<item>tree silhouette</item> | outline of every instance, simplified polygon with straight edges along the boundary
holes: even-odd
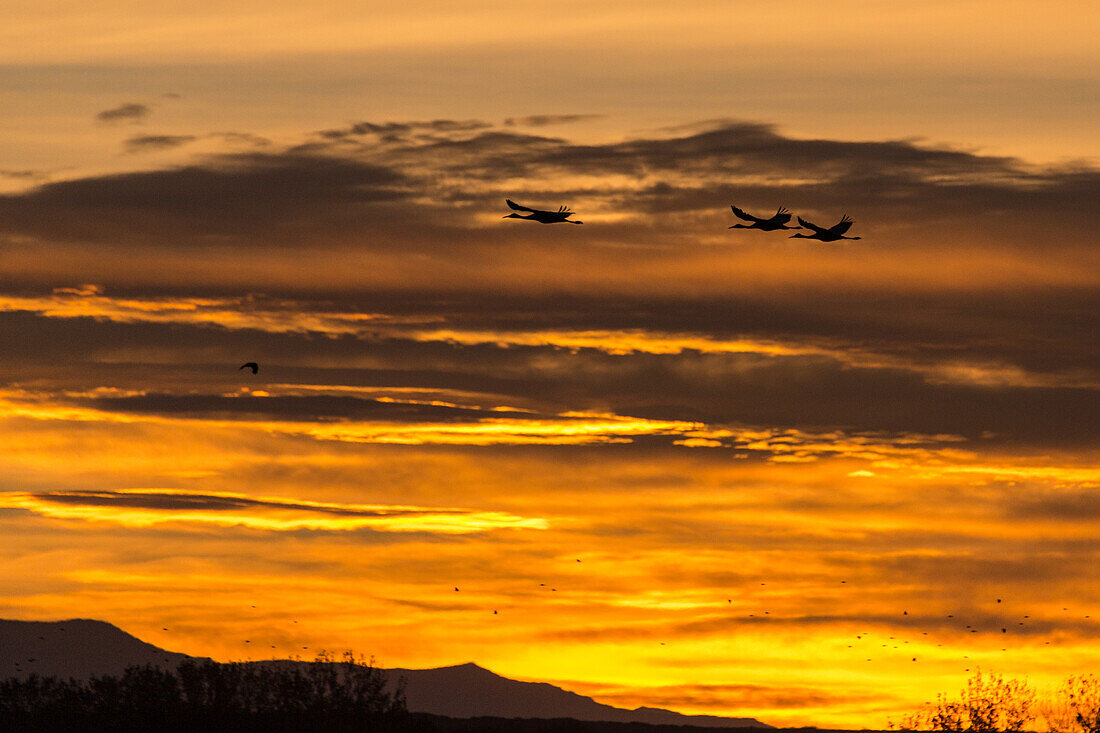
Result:
[[[347,651],[340,659],[324,651],[311,663],[277,661],[221,664],[210,661],[185,660],[175,671],[149,666],[129,667],[120,676],[99,676],[84,680],[31,676],[0,681],[0,731],[46,733],[77,730],[146,731],[222,731],[275,733],[320,730],[342,733],[386,732],[408,729],[403,681],[389,691],[385,674],[373,666],[373,660],[363,662]]]

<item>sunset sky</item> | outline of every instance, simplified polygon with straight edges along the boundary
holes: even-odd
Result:
[[[1049,686],[1100,666],[1100,246],[1100,20],[1094,2],[778,0],[660,2],[344,2],[8,0],[0,43],[0,618],[100,618],[164,649],[231,660],[351,648],[389,667],[432,667],[472,661],[512,678],[551,682],[613,705],[756,717],[771,724],[877,728],[941,691],[955,692],[977,667]],[[730,203],[766,217],[781,206],[827,227],[848,213],[861,240],[826,245],[773,232],[734,230]],[[548,209],[571,205],[583,227],[505,220],[505,198]]]

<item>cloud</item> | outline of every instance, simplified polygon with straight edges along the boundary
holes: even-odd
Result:
[[[995,245],[1015,252],[1056,251],[1088,255],[1079,233],[1100,225],[1088,204],[1100,181],[1100,173],[1089,167],[1036,168],[1007,158],[922,146],[909,141],[859,142],[795,139],[761,123],[723,122],[706,129],[599,144],[576,144],[564,139],[518,133],[477,119],[358,123],[320,133],[304,143],[259,154],[209,156],[183,167],[57,182],[0,200],[0,231],[29,236],[107,243],[124,233],[134,242],[198,243],[179,234],[192,228],[230,234],[238,244],[270,243],[273,232],[313,225],[310,247],[345,243],[350,231],[371,232],[367,250],[390,250],[393,238],[442,260],[486,257],[489,250],[471,246],[471,234],[490,245],[505,232],[521,231],[525,237],[548,235],[553,228],[503,229],[497,217],[484,217],[507,197],[569,202],[595,224],[561,241],[565,252],[578,255],[596,244],[621,246],[645,236],[636,262],[671,259],[685,265],[705,257],[699,241],[736,245],[783,241],[757,232],[731,234],[725,230],[729,201],[751,210],[770,211],[781,203],[812,219],[826,221],[849,211],[867,242],[855,250],[877,256],[886,241],[893,259],[925,252],[981,250]],[[242,192],[269,216],[260,230],[234,227],[243,206],[229,191]],[[59,227],[56,222],[77,216],[90,197],[105,205],[98,228]],[[304,192],[304,202],[327,213],[322,219],[306,207],[285,205]],[[813,260],[825,258],[826,250],[798,245]],[[926,277],[940,272],[931,260]],[[362,209],[363,200],[373,200],[379,206]],[[848,258],[830,253],[832,263]],[[151,216],[136,217],[135,206]]]
[[[223,155],[207,164],[47,184],[23,195],[0,198],[0,219],[47,226],[40,234],[63,240],[146,242],[157,231],[178,242],[181,233],[195,244],[210,236],[226,236],[255,243],[257,235],[280,229],[305,227],[310,218],[343,220],[357,208],[408,197],[403,175],[389,168],[359,161],[323,156],[253,153]]]
[[[882,693],[867,692],[863,693],[839,692],[824,688],[752,684],[694,684],[667,686],[611,686],[580,682],[554,681],[562,686],[593,697],[606,704],[631,708],[642,706],[697,710],[704,709],[723,711],[768,708],[797,708],[837,706],[880,700]]]
[[[831,306],[803,314],[755,309],[718,320],[706,307],[655,306],[640,302],[572,302],[570,309],[539,300],[452,299],[445,305],[390,297],[340,310],[331,302],[273,298],[113,296],[88,287],[38,296],[0,296],[0,335],[24,344],[0,372],[13,380],[28,369],[67,388],[95,374],[115,385],[156,396],[167,415],[209,399],[211,379],[227,392],[239,386],[236,370],[241,352],[264,355],[263,388],[270,373],[282,385],[274,398],[236,401],[225,408],[274,410],[269,419],[297,414],[367,414],[369,405],[338,385],[471,392],[494,397],[455,402],[484,409],[513,404],[546,416],[576,410],[602,411],[652,420],[697,423],[738,432],[746,427],[804,431],[808,438],[772,446],[795,459],[810,457],[815,435],[873,436],[866,450],[835,437],[816,440],[869,456],[907,434],[965,436],[964,451],[995,450],[1008,444],[1084,446],[1095,440],[1096,375],[1085,344],[1068,331],[1042,338],[1037,320],[1034,338],[1013,345],[1007,334],[1024,331],[1027,316],[979,323],[986,339],[971,341],[974,324],[964,315],[940,328],[896,314],[894,331],[858,311]],[[569,327],[625,325],[631,321],[663,330],[542,330],[544,322]],[[306,399],[293,383],[335,385],[325,399]],[[71,369],[74,348],[84,365],[78,380]],[[172,395],[185,384],[196,396]],[[740,328],[756,330],[760,337],[737,335]],[[438,412],[456,417],[458,410],[429,407]],[[117,406],[129,410],[141,404],[136,400]]]
[[[507,126],[530,126],[537,127],[542,126],[567,124],[603,118],[605,115],[591,114],[547,114],[545,115],[532,115],[520,117],[509,117],[503,122]]]
[[[79,400],[82,404],[107,412],[204,417],[227,416],[281,420],[329,421],[335,419],[347,419],[405,424],[422,423],[460,423],[488,419],[499,421],[537,418],[552,420],[555,416],[537,416],[505,409],[486,410],[435,400],[400,399],[389,397],[371,399],[347,394],[315,395],[273,395],[257,396],[248,392],[232,396],[201,394],[183,394],[148,393],[140,395],[116,397],[110,396],[96,397]]]
[[[13,391],[0,396],[0,417],[79,423],[130,424],[138,423],[167,424],[185,419],[212,429],[227,428],[345,443],[374,443],[396,445],[573,445],[629,443],[637,437],[677,435],[698,427],[686,421],[644,419],[607,413],[567,412],[555,415],[533,415],[504,408],[483,411],[412,399],[382,398],[375,400],[313,396],[285,398],[243,394],[234,397],[145,395],[80,397],[55,401],[41,394]]]
[[[144,120],[149,114],[151,110],[147,105],[136,103],[126,103],[114,108],[101,111],[96,114],[96,119],[101,122],[110,123],[129,121],[130,122],[138,122]]]
[[[724,121],[599,144],[526,134],[479,120],[363,121],[307,137],[301,145],[195,158],[189,165],[54,182],[0,198],[0,234],[13,292],[0,298],[0,327],[13,337],[31,327],[26,359],[57,373],[44,358],[68,338],[84,343],[89,364],[233,362],[243,346],[289,368],[315,370],[306,381],[435,388],[520,396],[538,394],[541,415],[582,409],[648,419],[825,432],[961,435],[983,444],[1084,445],[1095,438],[1096,368],[1088,316],[1098,308],[1094,249],[1082,233],[1096,227],[1094,201],[1100,174],[1088,166],[1036,168],[1014,160],[904,141],[799,140],[765,124]],[[812,218],[854,213],[865,240],[848,248],[823,248],[761,232],[727,232],[729,202],[764,211],[783,203]],[[584,204],[586,225],[571,231],[499,220],[503,197]],[[105,292],[32,294],[89,279]],[[103,336],[97,343],[80,335],[89,328]]]
[[[512,241],[518,260],[551,253],[532,249],[539,242],[555,241],[553,277],[583,290],[597,270],[616,289],[658,271],[668,273],[662,282],[678,291],[694,280],[699,292],[713,291],[715,245],[739,249],[738,269],[776,285],[793,276],[824,282],[836,266],[855,280],[893,286],[894,269],[947,284],[958,278],[959,268],[994,275],[981,263],[999,249],[1000,277],[1028,268],[1085,283],[1083,266],[1095,256],[1080,234],[1100,225],[1089,205],[1100,183],[1100,173],[1089,167],[1036,168],[1012,159],[919,145],[910,141],[860,142],[792,138],[765,124],[726,121],[705,128],[597,144],[578,144],[562,138],[523,134],[476,119],[358,123],[309,136],[302,144],[251,154],[208,156],[182,167],[56,182],[0,200],[0,234],[103,245],[120,242],[128,246],[201,247],[205,240],[190,233],[230,237],[236,245],[263,248],[322,246],[385,257],[412,250],[434,259],[440,273],[471,262],[488,278],[522,288],[532,277],[499,252],[503,241]],[[813,220],[827,221],[850,212],[864,243],[840,251],[792,242],[803,261],[826,267],[816,279],[804,268],[787,266],[774,248],[787,240],[757,232],[727,232],[730,201],[750,210],[771,211],[780,203]],[[553,227],[504,228],[495,214],[505,197],[572,204],[590,225],[563,238]],[[407,260],[374,269],[375,277],[395,267],[414,284],[434,282]],[[599,248],[628,248],[633,256],[617,268],[605,267],[616,253]],[[100,205],[94,226],[82,215],[91,199]],[[237,226],[244,214],[251,227]]]
[[[170,149],[180,147],[198,138],[192,135],[143,135],[129,138],[124,143],[127,151],[132,153]]]
[[[263,148],[273,145],[272,141],[266,137],[244,132],[229,131],[229,132],[214,133],[214,137],[218,137],[225,141],[230,143],[251,146],[259,148]]]
[[[424,532],[459,534],[507,528],[546,529],[546,520],[524,518],[505,513],[401,506],[384,506],[289,500],[228,493],[196,493],[178,490],[156,490],[136,489],[107,491],[0,492],[0,507],[25,510],[44,517],[110,522],[132,527],[145,527],[172,522],[177,522],[278,531],[306,530],[343,531],[363,529],[385,532]]]
[[[334,140],[371,135],[386,143],[406,142],[412,134],[428,135],[420,139],[436,139],[430,136],[434,134],[464,133],[491,128],[493,124],[479,120],[463,120],[437,119],[429,121],[393,122],[377,123],[363,121],[354,123],[345,128],[337,128],[325,130],[318,133],[323,139]]]

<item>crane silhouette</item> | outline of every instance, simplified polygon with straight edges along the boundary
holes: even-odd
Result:
[[[740,224],[735,224],[727,228],[759,229],[765,231],[773,231],[783,229],[799,229],[800,227],[786,226],[792,216],[786,208],[780,207],[770,219],[763,219],[750,214],[735,206],[730,205],[734,215],[741,219],[752,223],[748,225]]]
[[[814,233],[810,235],[798,233],[789,238],[799,238],[814,239],[823,242],[833,242],[844,239],[849,240],[858,240],[862,237],[851,237],[843,236],[850,228],[854,222],[845,214],[838,223],[829,228],[820,227],[798,216],[798,221],[804,228],[812,230]]]
[[[258,374],[258,364],[255,362],[249,362],[242,365],[238,368],[238,371],[242,370],[247,368],[251,370],[253,374]]]
[[[562,206],[557,212],[551,211],[539,210],[517,204],[506,198],[507,205],[515,211],[520,211],[531,212],[526,216],[514,213],[507,215],[501,218],[512,218],[530,220],[545,224],[560,223],[581,224],[584,222],[567,219],[575,213],[568,210],[568,207]]]

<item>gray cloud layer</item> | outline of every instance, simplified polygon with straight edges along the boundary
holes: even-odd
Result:
[[[30,292],[75,283],[50,266],[94,253],[98,279],[117,294],[239,295],[261,289],[299,313],[382,313],[415,321],[408,326],[379,323],[353,335],[228,330],[200,324],[119,324],[8,313],[0,315],[0,333],[25,345],[0,374],[9,384],[24,380],[27,367],[70,381],[54,364],[82,360],[92,374],[165,395],[111,404],[121,410],[217,412],[217,397],[174,397],[159,379],[201,380],[200,371],[256,353],[286,381],[458,389],[500,395],[548,414],[571,409],[610,409],[620,414],[713,423],[945,433],[1038,445],[1093,445],[1100,432],[1094,322],[1100,303],[1088,274],[1097,254],[1089,236],[1099,225],[1100,172],[1090,168],[1035,169],[1011,159],[894,141],[795,140],[762,123],[718,122],[657,136],[593,145],[517,132],[516,125],[571,121],[567,114],[496,127],[480,120],[360,122],[316,134],[294,148],[212,156],[185,166],[49,183],[0,198],[0,237],[11,257],[10,280]],[[650,333],[707,339],[753,339],[813,348],[802,354],[704,353],[687,344],[681,353],[620,353],[507,340],[533,331]],[[729,202],[763,213],[782,203],[812,218],[854,214],[865,250],[781,249],[783,234],[727,232]],[[568,230],[498,220],[504,196],[533,203],[570,202],[581,212],[607,215]],[[732,260],[762,257],[773,270],[752,270],[717,289],[694,288],[716,248],[699,242],[717,235]],[[283,398],[263,405],[285,416],[360,414],[366,405],[341,398]],[[1001,282],[951,279],[981,251],[1022,264]],[[186,275],[170,280],[182,256],[190,267],[221,256],[233,264],[213,278]],[[500,333],[479,344],[418,337],[418,329]],[[811,274],[842,261],[865,281]],[[907,266],[939,272],[931,287],[905,279]],[[628,291],[606,292],[600,281],[622,269]],[[802,286],[781,280],[785,270],[811,272]],[[294,285],[264,279],[281,270],[299,276]],[[19,257],[47,270],[29,275]],[[262,298],[236,305],[244,311],[263,306]],[[371,278],[393,271],[386,287]],[[639,262],[652,268],[628,277]]]
[[[126,140],[124,144],[128,152],[138,152],[169,149],[179,147],[195,140],[196,136],[190,135],[145,135],[132,137]]]
[[[395,509],[365,509],[280,501],[276,502],[239,496],[211,495],[179,493],[146,492],[80,491],[35,492],[34,497],[43,502],[82,506],[95,506],[144,509],[158,511],[215,511],[260,510],[265,509],[290,510],[339,516],[360,517],[390,517],[448,513],[460,515],[464,512],[454,511]]]
[[[101,122],[113,123],[115,122],[130,121],[135,122],[140,121],[147,117],[150,112],[150,108],[146,105],[138,103],[126,103],[117,107],[101,111],[96,114],[96,119]]]
[[[1100,225],[1093,201],[1100,184],[1100,173],[1092,169],[1031,169],[1014,160],[919,146],[909,142],[852,142],[788,139],[767,125],[736,123],[674,137],[638,139],[600,145],[577,145],[564,140],[495,129],[480,120],[358,124],[319,133],[313,141],[282,152],[216,156],[186,167],[60,182],[0,199],[0,233],[74,240],[90,244],[115,241],[120,235],[149,244],[194,245],[193,226],[201,233],[231,232],[239,245],[270,245],[272,232],[309,230],[311,242],[332,243],[351,231],[370,231],[443,256],[465,248],[472,227],[484,238],[495,238],[501,227],[485,229],[475,216],[501,208],[501,198],[568,200],[581,212],[594,209],[628,215],[626,219],[571,233],[569,248],[636,237],[645,232],[648,245],[688,246],[706,212],[719,216],[732,200],[749,210],[772,211],[780,204],[823,221],[847,211],[891,246],[959,249],[959,236],[1012,249],[1071,250],[1084,247],[1089,231]],[[497,189],[492,182],[504,178],[528,179],[528,190]],[[577,175],[607,178],[599,187],[579,187],[569,183]],[[72,220],[89,218],[90,207],[96,207],[96,225],[77,226]],[[150,146],[188,136],[147,136]],[[304,246],[302,238],[283,235],[276,242]],[[725,225],[721,218],[707,226],[719,232]]]

